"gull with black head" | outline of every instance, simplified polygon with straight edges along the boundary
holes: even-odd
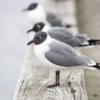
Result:
[[[61,27],[50,27],[43,23],[44,22],[41,22],[37,23],[33,26],[34,27],[27,32],[28,33],[32,31],[36,32],[41,31],[45,32],[51,36],[49,37],[51,37],[57,40],[65,43],[73,47],[87,47],[92,45],[92,46],[100,44],[100,40],[90,39],[85,35],[87,34],[76,34],[72,32],[65,28]]]
[[[72,25],[68,24],[69,25],[64,24],[60,18],[59,18],[53,13],[49,11],[46,11],[42,5],[38,3],[33,3],[31,4],[30,4],[28,8],[27,8],[22,11],[28,11],[28,17],[32,24],[34,25],[36,23],[41,21],[50,26],[55,26],[68,27],[72,27],[76,25]]]
[[[60,71],[59,70],[80,69],[90,69],[94,70],[96,69],[100,69],[100,65],[99,63],[95,63],[92,59],[82,54],[77,52],[70,46],[69,45],[56,40],[50,37],[47,33],[43,32],[39,31],[41,32],[37,32],[34,37],[33,40],[29,41],[27,45],[29,45],[33,43],[35,43],[34,49],[33,53],[34,52],[39,61],[47,67],[51,68],[52,69],[56,70],[56,80],[54,84],[48,86],[46,87],[52,88],[50,87],[55,87],[59,85],[60,85],[59,78]]]

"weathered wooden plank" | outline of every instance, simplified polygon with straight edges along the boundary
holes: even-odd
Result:
[[[79,31],[82,33],[87,33],[88,36],[93,39],[100,39],[100,12],[99,14],[100,10],[100,0],[76,0],[77,8],[77,12],[78,16],[77,16],[79,27]],[[87,75],[85,75],[86,77],[86,87],[89,99],[90,100],[100,100],[100,74],[99,72],[91,71],[87,70],[85,74]],[[95,60],[96,62],[100,62],[100,46],[95,46],[95,48],[90,48],[82,50],[82,54],[83,53],[88,56]]]
[[[87,100],[87,95],[85,89],[84,75],[84,71],[82,70],[77,70],[71,71],[73,70],[67,70],[69,71],[64,70],[60,72],[60,81],[61,85],[57,87],[53,88],[47,88],[46,86],[52,83],[54,83],[55,79],[55,73],[53,70],[45,68],[43,66],[37,59],[35,56],[33,51],[34,45],[31,45],[27,47],[26,55],[24,61],[22,71],[20,77],[18,81],[13,100]],[[42,0],[41,2],[46,8],[50,9],[56,13],[60,17],[65,21],[67,22],[71,22],[71,20],[73,24],[76,24],[75,15],[75,5],[74,1],[70,1],[64,0],[65,1],[57,0]],[[70,29],[77,33],[78,31],[77,27]],[[33,33],[31,33],[29,37],[29,41],[32,37],[33,39]],[[67,7],[69,8],[66,8]]]

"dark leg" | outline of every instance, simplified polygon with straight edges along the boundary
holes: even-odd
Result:
[[[56,79],[55,84],[54,84],[47,86],[49,88],[56,87],[60,84],[59,81],[59,75],[60,71],[56,71]]]
[[[59,84],[59,75],[60,71],[56,71],[56,82],[55,82],[58,86]]]

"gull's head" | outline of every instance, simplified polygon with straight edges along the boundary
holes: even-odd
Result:
[[[40,23],[37,23],[33,26],[34,27],[26,32],[28,33],[32,31],[37,32],[42,31],[43,27],[44,29],[45,24],[42,22],[38,22]]]
[[[24,9],[23,11],[31,11],[37,8],[39,4],[37,3],[33,3],[31,4],[30,4],[28,8]]]
[[[41,32],[37,32],[34,37],[33,40],[29,41],[27,45],[29,45],[33,43],[35,43],[35,45],[38,45],[44,42],[47,38],[47,33],[40,31]]]

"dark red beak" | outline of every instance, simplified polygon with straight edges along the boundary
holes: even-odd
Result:
[[[32,40],[28,42],[27,45],[27,46],[35,42]]]

